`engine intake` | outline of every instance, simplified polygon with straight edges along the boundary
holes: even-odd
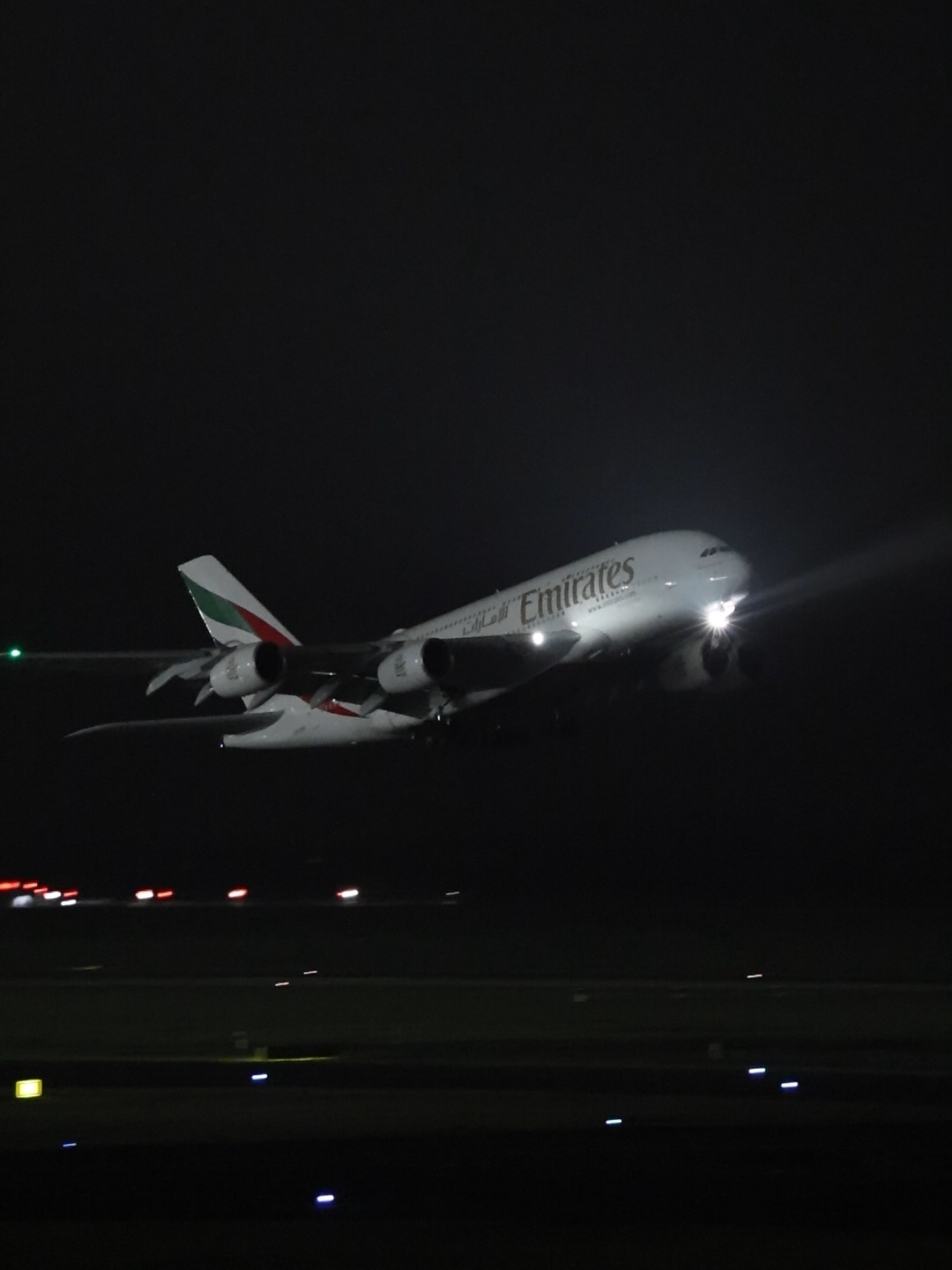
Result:
[[[279,646],[270,642],[261,642],[242,646],[230,653],[214,666],[209,675],[209,686],[216,695],[223,698],[236,698],[260,692],[278,683],[285,676],[285,662],[283,653]]]

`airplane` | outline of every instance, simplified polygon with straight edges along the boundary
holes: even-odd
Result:
[[[756,673],[759,657],[735,632],[735,611],[745,598],[751,570],[746,560],[718,537],[699,531],[670,531],[634,538],[425,622],[362,644],[302,644],[212,555],[199,556],[178,567],[214,646],[169,652],[27,653],[12,648],[6,656],[25,668],[150,674],[147,695],[175,680],[201,683],[196,705],[212,697],[243,701],[244,713],[108,723],[82,729],[72,737],[108,733],[177,731],[215,734],[225,748],[276,749],[350,745],[446,732],[466,713],[543,681],[554,683],[569,672],[584,676],[594,662],[606,666],[636,665],[639,677],[666,691],[736,686]]]

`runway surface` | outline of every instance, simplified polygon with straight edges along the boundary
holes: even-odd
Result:
[[[849,1061],[852,1054],[877,1055],[880,1063],[918,1055],[919,1065],[945,1064],[952,1050],[952,988],[943,985],[583,980],[328,979],[300,972],[292,978],[112,980],[88,972],[69,979],[0,981],[0,1017],[3,1021],[3,1057],[60,1059],[175,1058],[221,1058],[264,1053],[302,1056],[331,1052],[412,1054],[418,1058],[503,1056],[507,1062],[544,1053],[569,1055],[569,1061],[596,1061],[605,1054],[650,1055],[660,1046],[670,1053],[705,1057],[711,1047],[745,1053],[777,1046],[827,1054],[831,1061]]]
[[[260,906],[242,911],[106,909],[0,913],[0,1135],[9,1148],[57,1147],[74,1138],[88,1144],[275,1141],[466,1132],[588,1131],[614,1116],[631,1125],[702,1125],[945,1122],[952,1106],[952,996],[938,931],[871,919],[850,929],[813,919],[731,926],[725,915],[653,914],[635,922],[625,910],[600,923],[597,914],[526,914],[409,907],[350,910]],[[43,1079],[42,1099],[15,1100],[15,1080]],[[891,939],[890,957],[875,958],[885,928]],[[865,980],[842,975],[865,968]],[[890,965],[892,978],[873,977]]]

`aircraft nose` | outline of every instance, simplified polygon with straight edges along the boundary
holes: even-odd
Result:
[[[731,567],[730,572],[733,579],[735,579],[736,587],[741,590],[746,589],[749,583],[751,575],[751,567],[748,561],[738,553],[734,553],[731,562]]]

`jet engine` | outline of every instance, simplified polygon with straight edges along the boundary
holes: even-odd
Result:
[[[420,641],[409,642],[388,655],[377,668],[377,677],[382,689],[389,694],[399,694],[433,687],[452,667],[452,658],[445,641],[435,638]]]
[[[209,674],[209,686],[216,695],[223,698],[232,698],[255,694],[275,685],[284,677],[285,671],[284,655],[278,645],[268,642],[260,642],[241,646],[228,654],[213,667]]]
[[[554,631],[541,640],[532,636],[486,636],[444,639],[434,637],[421,641],[408,642],[385,657],[376,669],[381,688],[389,694],[404,693],[432,687],[469,691],[491,690],[513,686],[562,659],[580,639],[575,631]]]

